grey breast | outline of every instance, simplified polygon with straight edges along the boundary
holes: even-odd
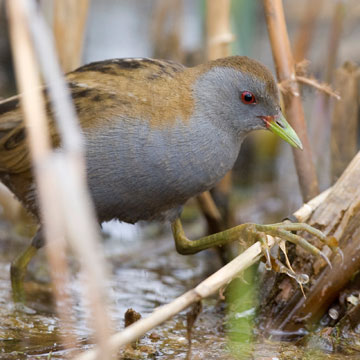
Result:
[[[167,129],[151,127],[148,122],[137,120],[118,121],[100,133],[94,132],[85,134],[87,149],[88,181],[100,222],[116,218],[122,221],[133,223],[140,220],[148,220],[170,218],[171,221],[177,214],[179,209],[189,198],[213,187],[233,165],[240,147],[240,143],[234,144],[227,134],[214,128],[209,124],[190,119],[189,123],[179,122]]]

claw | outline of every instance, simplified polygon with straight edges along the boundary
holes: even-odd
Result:
[[[266,259],[265,264],[266,271],[267,270],[272,270],[272,264],[271,257],[269,249],[267,242],[267,238],[265,234],[264,233],[260,233],[258,236],[260,243],[261,241],[262,251]]]
[[[315,236],[326,244],[334,245],[335,249],[336,239],[329,239],[319,230],[314,228],[307,224],[298,223],[296,224],[287,222],[285,223],[280,223],[269,225],[261,225],[255,224],[255,229],[260,232],[263,232],[270,235],[286,240],[302,247],[303,249],[316,256],[321,256],[327,263],[331,269],[331,264],[327,256],[315,246],[311,244],[304,238],[298,235],[292,233],[292,231],[299,230],[305,231]]]
[[[298,274],[290,268],[287,267],[278,260],[276,259],[276,264],[277,266],[273,269],[276,271],[280,273],[283,273],[290,277],[294,279],[301,285],[306,284],[309,280],[309,276],[306,274]]]
[[[286,243],[283,239],[280,243],[280,247],[285,257],[287,266],[289,271],[285,273],[289,276],[295,279],[301,287],[309,281],[309,276],[306,274],[297,274],[293,269],[288,258],[286,247]],[[302,292],[304,293],[303,290],[302,288]]]
[[[304,274],[297,274],[297,277],[296,275],[295,279],[299,284],[303,285],[309,282],[309,277],[308,275],[303,273]]]
[[[335,250],[337,254],[339,254],[341,258],[341,264],[345,263],[344,262],[344,254],[342,250],[338,247],[339,248],[335,248],[337,249]]]
[[[328,257],[321,251],[320,250],[319,254],[327,263],[330,268],[332,269],[332,266]]]
[[[272,266],[271,261],[270,254],[268,249],[264,249],[264,254],[266,258],[265,266],[266,270],[270,271],[271,269],[272,271]]]

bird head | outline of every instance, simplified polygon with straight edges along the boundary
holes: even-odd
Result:
[[[207,115],[215,121],[219,127],[226,128],[230,131],[243,135],[254,130],[263,129],[270,130],[296,148],[302,149],[302,144],[296,133],[283,116],[280,106],[279,93],[275,80],[271,73],[264,65],[250,58],[239,56],[232,56],[207,63],[207,69],[200,76],[195,91],[199,99],[198,104]]]

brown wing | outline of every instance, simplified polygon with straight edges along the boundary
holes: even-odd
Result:
[[[188,84],[177,82],[179,86],[172,93],[168,90],[174,78],[186,69],[183,65],[170,61],[156,60],[155,59],[118,59],[96,62],[83,66],[67,75],[72,91],[74,101],[82,128],[90,130],[104,125],[108,122],[134,119],[141,119],[155,126],[161,126],[177,118],[173,112],[184,112],[179,115],[184,119],[190,115],[185,112],[191,111],[191,105],[185,104],[189,95],[187,91]],[[91,102],[91,111],[89,111],[89,102]]]
[[[171,80],[179,73],[183,71],[185,67],[174,62],[149,59],[115,59],[88,64],[66,75],[69,86],[81,127],[85,131],[97,131],[98,128],[114,121],[126,121],[134,118],[143,119],[157,126],[169,123],[166,115],[171,119],[177,118],[170,111],[177,111],[176,115],[185,119],[189,115],[185,112],[191,110],[191,105],[183,106],[187,96],[180,94],[182,90],[181,85],[176,91],[176,95],[168,93],[166,82]],[[0,178],[34,213],[34,186],[31,171],[31,164],[22,112],[20,105],[20,96],[16,96],[0,102]],[[54,147],[58,147],[60,143],[59,137],[54,122],[49,101],[46,104],[52,143]],[[183,88],[188,85],[184,84]]]
[[[26,134],[23,121],[22,114],[20,107],[20,100],[19,96],[17,96],[0,102],[0,172],[4,172],[14,174],[22,173],[30,168],[29,157],[29,151],[26,142]]]
[[[23,121],[23,114],[20,105],[20,95],[18,95],[0,102],[0,173],[17,174],[22,173],[31,169],[31,165],[28,146],[27,142],[25,125]],[[46,105],[49,119],[51,139],[53,146],[55,147],[59,145],[59,137],[55,127],[54,127],[50,109],[50,105],[48,102]]]
[[[176,62],[146,58],[126,58],[124,59],[116,59],[94,62],[83,66],[67,74],[70,79],[74,76],[78,79],[82,78],[87,80],[90,76],[89,73],[99,73],[116,77],[120,77],[123,79],[134,80],[138,81],[139,79],[144,80],[152,80],[160,77],[163,78],[167,76],[171,78],[175,76],[179,72],[183,71],[186,67]],[[85,77],[81,77],[81,73],[85,73]]]
[[[16,96],[0,102],[0,179],[18,198],[30,211],[37,215],[37,209],[35,195],[35,187],[31,167],[31,159],[26,137],[26,131],[22,111],[20,105],[20,96]],[[50,130],[54,147],[60,141],[53,125]]]
[[[84,66],[66,75],[78,115],[81,127],[86,128],[95,126],[99,122],[105,121],[114,114],[120,113],[126,116],[134,115],[134,104],[144,112],[153,113],[155,108],[153,99],[148,99],[149,95],[157,96],[163,87],[161,83],[172,78],[178,73],[186,69],[183,65],[170,61],[146,59],[118,59],[95,62]],[[22,112],[20,106],[20,95],[0,101],[0,172],[5,172],[15,174],[21,173],[31,169]],[[59,141],[58,134],[54,126],[51,114],[51,106],[47,102],[47,111],[50,123],[50,129],[53,145],[58,147]],[[143,105],[131,99],[135,96],[144,101]]]

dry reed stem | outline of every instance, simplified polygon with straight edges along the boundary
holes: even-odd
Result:
[[[197,196],[197,200],[200,208],[205,216],[211,219],[216,222],[221,222],[222,218],[220,213],[209,191],[207,191]]]
[[[312,39],[314,38],[314,33],[318,16],[320,14],[321,8],[323,4],[323,0],[307,0],[304,11],[301,18],[300,24],[295,38],[294,45],[294,58],[296,62],[302,61],[306,56],[310,47]]]
[[[100,236],[95,214],[90,197],[87,191],[85,172],[85,165],[83,153],[83,142],[75,111],[69,94],[66,89],[66,85],[56,58],[55,51],[43,19],[36,16],[35,7],[31,15],[31,27],[32,33],[44,75],[49,87],[49,95],[55,110],[55,117],[62,139],[63,157],[57,151],[55,164],[59,186],[59,194],[61,201],[57,202],[62,207],[62,211],[67,238],[81,265],[81,269],[86,276],[85,289],[85,294],[92,312],[92,325],[95,331],[95,336],[102,350],[102,358],[107,359],[109,354],[105,344],[110,332],[110,320],[107,312],[106,303],[107,296],[105,291],[106,275],[104,261],[101,256],[102,252],[99,248]]]
[[[151,36],[153,51],[153,56],[156,58],[165,58],[180,62],[183,62],[185,55],[182,48],[181,39],[184,25],[183,10],[184,5],[183,0],[157,0],[154,7],[154,11],[152,15],[151,32]]]
[[[329,37],[328,42],[328,50],[324,62],[326,65],[325,77],[325,81],[331,85],[333,77],[336,61],[342,32],[345,15],[345,4],[343,0],[337,0],[334,8],[333,15]]]
[[[64,72],[68,72],[80,66],[83,46],[85,28],[89,5],[89,0],[55,0],[54,5],[54,18],[53,22],[55,41],[60,63]]]
[[[207,56],[208,60],[212,60],[223,57],[229,56],[230,52],[230,43],[234,40],[234,36],[231,31],[230,24],[230,16],[231,0],[207,0],[206,6],[207,8],[206,22],[207,42]]]
[[[54,284],[55,296],[58,304],[63,304],[57,308],[64,331],[62,335],[66,347],[71,349],[77,341],[71,336],[72,332],[68,331],[72,326],[71,301],[65,290],[65,282],[68,277],[68,271],[65,256],[65,247],[63,223],[63,218],[58,214],[57,209],[52,205],[58,200],[57,193],[53,187],[54,175],[51,166],[51,151],[47,120],[45,110],[45,102],[41,90],[40,74],[29,35],[28,23],[24,3],[20,0],[7,0],[7,7],[9,19],[10,35],[17,81],[19,91],[23,93],[21,100],[33,164],[44,224],[45,235],[48,240],[47,254],[51,267],[50,269]]]
[[[99,255],[99,231],[89,195],[86,189],[85,166],[82,148],[82,139],[76,119],[76,115],[59,66],[56,59],[54,47],[44,20],[38,12],[34,0],[8,0],[8,6],[17,25],[14,29],[22,29],[21,37],[14,37],[13,42],[16,60],[16,65],[24,94],[23,98],[27,121],[32,121],[28,126],[29,136],[32,152],[46,239],[48,243],[50,265],[56,264],[56,259],[65,256],[65,251],[59,248],[66,238],[80,261],[82,270],[87,280],[85,286],[87,299],[90,304],[96,339],[101,347],[102,360],[109,357],[108,349],[105,344],[110,332],[110,321],[105,306],[105,287],[106,279],[103,259]],[[29,26],[35,48],[49,91],[49,96],[54,107],[54,112],[61,137],[62,149],[51,152],[44,103],[40,91],[39,71],[33,55],[26,25]],[[54,280],[58,282],[63,278],[57,268],[53,268]],[[18,52],[28,48],[28,57]],[[60,284],[62,290],[64,284]]]
[[[174,300],[170,303],[160,307],[147,317],[139,320],[126,328],[122,331],[111,336],[108,342],[108,346],[112,353],[118,351],[121,347],[134,341],[147,332],[183,310],[192,304],[219,291],[228,285],[230,281],[237,277],[240,273],[259,260],[262,255],[262,246],[260,242],[256,242],[233,260],[195,287]],[[297,210],[294,214],[299,222],[305,222],[327,197],[331,189],[328,189]],[[93,349],[83,353],[79,356],[74,360],[95,360],[100,354],[98,349]],[[270,248],[274,245],[274,239],[268,235],[268,244]]]
[[[311,149],[307,134],[306,126],[303,107],[301,101],[299,87],[296,81],[295,65],[291,51],[285,20],[282,2],[281,0],[263,0],[267,25],[275,65],[278,79],[278,82],[289,82],[291,90],[284,95],[285,110],[286,116],[301,140],[304,148],[303,151],[297,149],[293,149],[294,156],[300,187],[304,202],[309,200],[318,194],[318,184],[316,172],[313,162]]]

